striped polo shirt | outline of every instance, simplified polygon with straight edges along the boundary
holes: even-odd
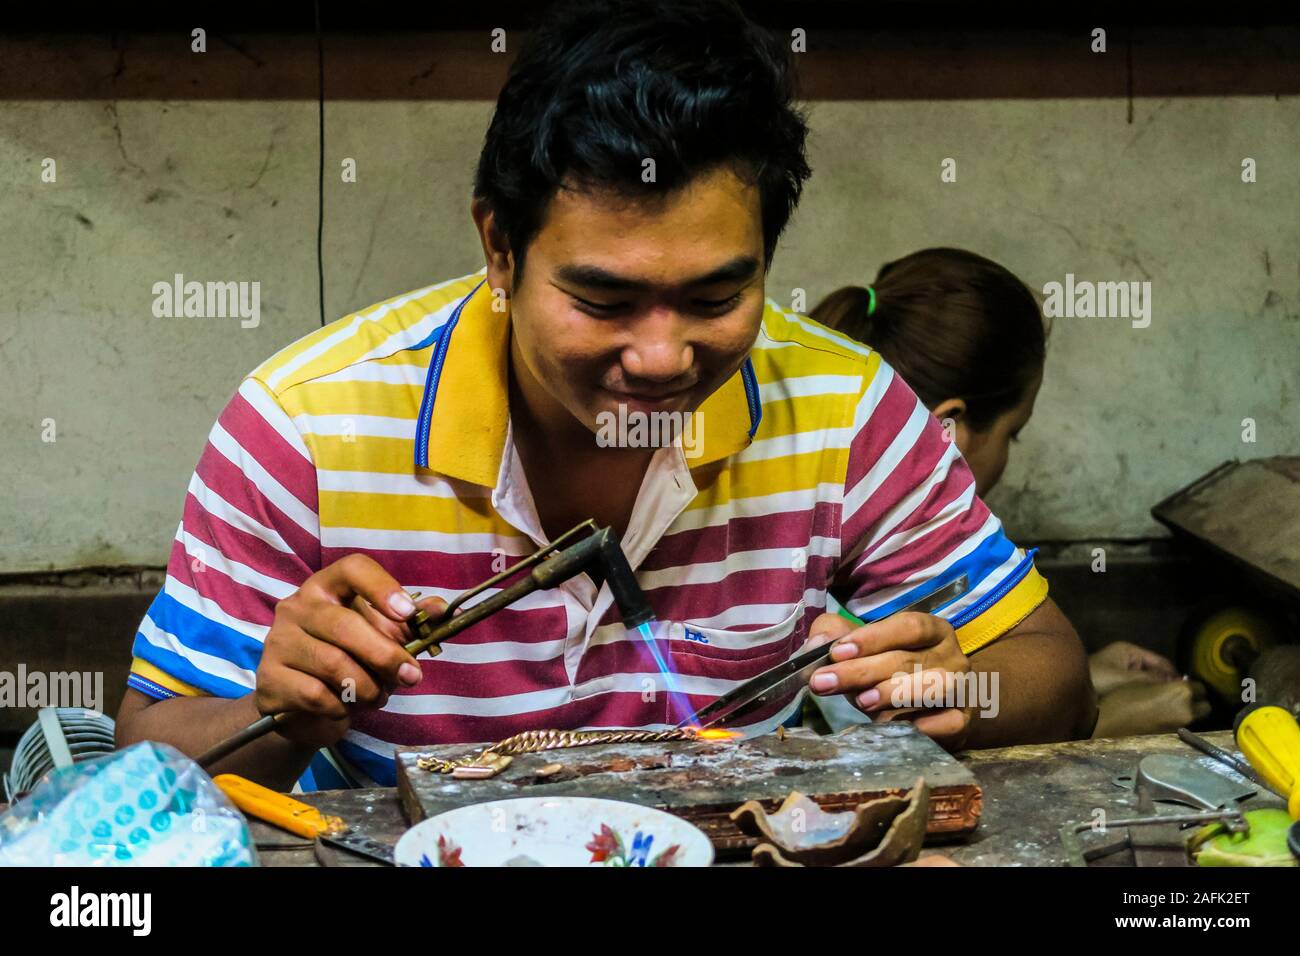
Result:
[[[520,601],[446,642],[439,657],[421,656],[422,682],[394,692],[383,709],[355,714],[346,736],[300,781],[303,788],[394,783],[394,746],[494,741],[529,728],[665,727],[797,652],[831,592],[857,616],[874,620],[966,574],[969,590],[941,609],[968,654],[995,639],[1027,616],[1045,597],[1048,585],[975,493],[973,475],[942,428],[878,354],[768,299],[749,359],[699,407],[700,429],[687,454],[684,435],[654,452],[622,542],[630,565],[658,618],[653,643],[622,627],[608,587],[584,575]],[[451,599],[547,541],[512,437],[508,400],[510,315],[496,310],[482,270],[351,314],[284,349],[248,376],[215,423],[189,486],[165,581],[136,634],[130,686],[155,698],[189,695],[241,696],[249,693],[275,607],[312,573],[352,552],[368,554],[408,590]],[[802,702],[793,696],[754,714],[745,730],[762,733],[789,719]]]

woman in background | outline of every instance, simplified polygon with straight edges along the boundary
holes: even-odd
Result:
[[[1005,268],[980,256],[960,249],[938,248],[919,251],[881,267],[872,286],[838,288],[813,309],[810,317],[873,348],[893,367],[948,430],[974,474],[977,493],[984,498],[1002,476],[1012,444],[1031,417],[1044,370],[1046,333],[1037,301],[1025,285]],[[1093,737],[1169,732],[1209,713],[1201,684],[1182,679],[1170,660],[1130,643],[1117,641],[1090,656],[1090,674],[1100,699],[1100,715]],[[847,723],[848,712],[837,703],[827,715],[833,725]]]

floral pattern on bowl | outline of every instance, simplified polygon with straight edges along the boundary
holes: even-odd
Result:
[[[664,867],[677,865],[676,857],[681,845],[673,843],[649,862],[649,852],[655,836],[636,831],[630,852],[625,850],[625,842],[608,824],[602,823],[600,830],[585,847],[592,852],[591,862],[602,862],[608,866],[641,866]]]

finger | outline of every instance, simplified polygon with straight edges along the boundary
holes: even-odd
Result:
[[[827,614],[818,615],[809,629],[809,635],[796,653],[801,654],[841,639],[855,629],[853,624],[838,614]]]
[[[280,660],[283,666],[316,679],[328,686],[346,703],[358,703],[365,706],[373,706],[388,690],[377,676],[369,671],[343,649],[326,640],[311,638],[288,644],[281,649]]]
[[[893,709],[908,708],[930,709],[954,707],[958,704],[956,692],[956,674],[942,669],[932,668],[913,672],[898,671],[872,688],[858,695],[855,704],[865,712],[885,708]]]
[[[922,733],[938,741],[957,741],[967,732],[970,717],[963,711],[956,708],[948,708],[940,711],[927,711],[913,721],[915,727]]]
[[[896,721],[912,720],[920,716],[922,712],[912,709],[886,709],[874,711],[871,715],[872,723],[886,723]]]
[[[319,604],[311,607],[300,626],[309,635],[339,648],[382,682],[388,690],[400,685],[412,686],[420,681],[422,674],[419,664],[403,647],[371,627],[361,615],[349,609],[326,604]]]
[[[1133,685],[1156,685],[1168,683],[1170,679],[1162,674],[1145,670],[1136,669],[1126,670],[1114,676],[1114,686]]]
[[[345,719],[349,716],[348,708],[331,688],[315,676],[293,669],[285,669],[277,682],[280,692],[280,703],[273,712],[303,712],[336,720]]]
[[[420,599],[417,603],[418,609],[423,610],[431,621],[438,622],[445,616],[448,602],[441,597],[431,596]],[[458,605],[452,617],[461,613],[466,609]]]
[[[854,625],[840,615],[826,613],[818,616],[813,622],[809,630],[809,635],[800,651],[808,650],[842,638],[851,633],[855,630]]]
[[[1192,699],[1196,701],[1206,700],[1208,696],[1208,692],[1206,687],[1202,682],[1194,680],[1188,680],[1187,685],[1191,691]]]
[[[845,661],[818,669],[811,677],[809,685],[813,692],[820,695],[835,694],[857,694],[881,684],[897,673],[910,671],[919,658],[915,654],[904,651],[890,651],[871,656]]]
[[[404,646],[412,642],[417,637],[408,621],[399,623],[383,616],[362,598],[358,597],[353,601],[353,609],[360,613],[371,626],[395,642]],[[447,602],[439,597],[426,597],[415,602],[417,609],[425,613],[430,622],[439,622],[446,612]],[[458,607],[455,612],[459,614],[463,609]]]
[[[1211,704],[1205,700],[1198,700],[1194,702],[1192,709],[1193,717],[1193,721],[1200,720],[1209,716],[1212,710]]]
[[[366,708],[381,707],[388,700],[389,692],[378,680],[337,647],[322,641],[312,641],[300,656],[284,658],[284,665],[294,672],[304,674],[324,684],[347,708],[354,705]]]
[[[795,654],[801,654],[819,647],[822,647],[832,642],[835,639],[825,633],[821,633],[816,635],[810,635],[804,642]]]
[[[920,612],[903,612],[874,623],[868,624],[855,630],[839,643],[855,645],[857,656],[867,656],[893,650],[918,650],[933,646],[941,642],[952,630],[950,625],[933,615]],[[845,657],[850,656],[849,651],[841,651]]]
[[[1165,675],[1171,679],[1179,676],[1176,666],[1167,658],[1155,652],[1133,644],[1133,652],[1143,670]]]
[[[411,638],[409,626],[403,622],[399,623],[383,615],[378,611],[364,598],[357,596],[351,603],[350,608],[360,614],[373,628],[382,634],[400,644],[406,644]]]
[[[312,596],[320,597],[333,603],[347,605],[357,596],[364,598],[380,613],[395,621],[405,621],[415,613],[415,604],[394,578],[373,559],[358,553],[353,553],[332,563],[308,579],[302,589],[312,591]]]
[[[927,855],[923,855],[913,862],[901,864],[904,867],[961,867],[962,865],[941,854],[935,853]]]
[[[445,620],[460,614],[465,610],[459,605],[451,616],[447,614],[448,603],[440,597],[429,597],[418,600],[418,611],[425,616],[418,626],[408,625],[409,639],[405,644],[409,649],[413,643],[418,643],[418,648],[413,652],[418,656],[435,656],[437,651],[430,652],[430,641],[439,642],[447,636],[438,637],[438,629],[444,624]]]

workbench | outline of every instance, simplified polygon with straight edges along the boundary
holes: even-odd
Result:
[[[976,777],[983,791],[983,811],[977,831],[962,843],[927,845],[924,854],[938,852],[965,866],[1065,866],[1066,858],[1057,832],[1066,821],[1088,821],[1096,808],[1116,817],[1136,815],[1136,795],[1113,782],[1117,776],[1135,771],[1138,761],[1147,754],[1166,753],[1201,756],[1173,734],[1079,741],[1045,745],[1027,745],[962,753],[957,757]],[[394,843],[408,826],[395,787],[346,791],[325,791],[302,795],[297,798],[344,819],[374,839]],[[319,866],[316,850],[300,839],[254,820],[252,827],[263,866]],[[328,865],[361,866],[376,865],[345,851],[321,850]],[[1203,733],[1204,738],[1228,750],[1235,750],[1231,731]],[[1249,802],[1250,807],[1283,806],[1282,800],[1264,792]]]

